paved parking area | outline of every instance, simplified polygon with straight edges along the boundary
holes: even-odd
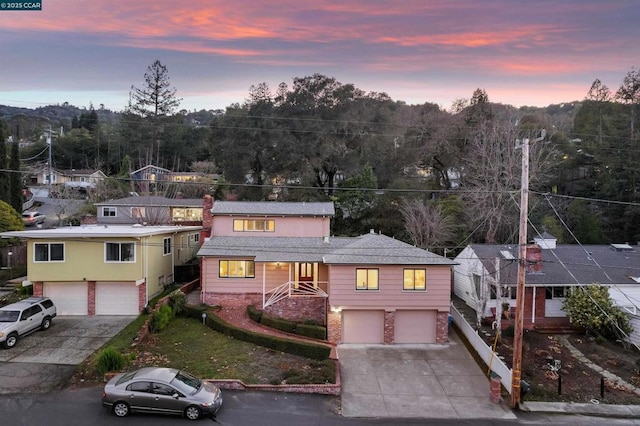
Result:
[[[346,417],[376,417],[462,419],[475,418],[516,419],[515,415],[505,402],[497,404],[490,401],[490,385],[487,377],[469,353],[454,331],[450,329],[450,343],[446,345],[339,345],[337,350],[340,364],[342,387],[342,415]]]
[[[47,392],[66,383],[79,364],[101,347],[136,318],[132,316],[101,316],[97,317],[81,316],[66,316],[54,318],[51,328],[45,331],[37,331],[20,339],[13,349],[0,349],[0,394],[35,392]]]

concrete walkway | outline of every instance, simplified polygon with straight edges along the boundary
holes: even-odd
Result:
[[[449,345],[363,345],[347,344],[339,345],[337,351],[340,362],[342,386],[342,415],[346,417],[372,417],[462,419],[478,418],[499,419],[517,419],[504,402],[498,404],[491,402],[489,380],[462,343],[456,333],[452,329]]]

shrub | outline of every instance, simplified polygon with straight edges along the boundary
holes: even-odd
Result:
[[[97,359],[97,363],[98,371],[102,374],[109,372],[117,371],[121,370],[124,366],[125,362],[124,358],[121,353],[112,347],[107,347],[99,353]]]
[[[511,324],[502,331],[502,334],[503,336],[513,338],[515,334],[515,329],[513,324]]]
[[[173,317],[173,310],[169,305],[165,304],[160,307],[157,311],[152,314],[151,319],[149,324],[149,328],[150,332],[154,333],[158,333],[166,329],[168,325]]]
[[[261,324],[270,327],[286,332],[290,333],[294,333],[296,329],[296,323],[291,321],[280,318],[265,316],[264,314],[262,317]]]
[[[249,305],[248,307],[247,305],[247,313],[251,320],[255,322],[260,323],[262,319],[263,313],[263,312],[259,310],[253,305]]]
[[[187,301],[186,295],[179,289],[177,289],[170,293],[168,299],[168,303],[172,309],[174,317],[182,312]]]
[[[297,324],[295,331],[296,334],[316,339],[320,339],[322,340],[326,339],[326,328],[322,326],[309,324]]]
[[[205,321],[206,325],[214,330],[237,339],[282,352],[318,360],[324,360],[328,358],[331,350],[328,346],[275,337],[257,333],[235,327],[214,314],[208,314]],[[185,306],[185,315],[191,317],[200,321],[202,313],[207,311],[201,307]]]

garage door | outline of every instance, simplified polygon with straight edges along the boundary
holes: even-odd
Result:
[[[88,315],[88,288],[86,282],[70,282],[68,283],[45,283],[43,290],[44,296],[50,297],[56,306],[58,315]]]
[[[437,319],[437,311],[419,310],[408,310],[406,311],[396,311],[395,316],[395,330],[394,343],[436,343]]]
[[[342,339],[344,343],[384,343],[384,311],[380,310],[373,310],[369,311],[363,310],[342,310]]]
[[[96,282],[96,315],[139,315],[138,302],[138,288],[135,283],[123,282]]]

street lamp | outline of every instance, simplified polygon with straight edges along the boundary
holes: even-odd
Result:
[[[12,261],[11,263],[12,255],[13,255],[12,251],[9,251],[8,254],[8,264],[9,276],[9,280],[13,279],[12,278]]]

